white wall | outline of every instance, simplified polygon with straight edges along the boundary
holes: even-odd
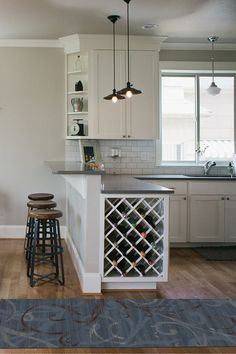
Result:
[[[64,54],[62,49],[54,48],[0,48],[0,225],[24,225],[26,216],[26,203],[28,194],[38,192],[53,192],[58,203],[58,208],[64,211],[65,188],[63,178],[51,174],[50,170],[45,166],[44,161],[49,160],[64,160],[64,139],[65,135],[64,120]]]

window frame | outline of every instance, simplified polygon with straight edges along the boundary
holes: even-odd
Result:
[[[196,150],[200,143],[200,89],[200,77],[207,77],[211,76],[211,72],[206,72],[196,71],[198,72],[191,71],[187,72],[175,71],[166,71],[161,73],[160,78],[160,103],[161,101],[160,110],[160,139],[157,144],[157,148],[160,152],[159,158],[160,162],[160,165],[167,166],[188,166],[190,165],[195,166],[199,166],[203,165],[207,160],[199,160],[199,154]],[[191,77],[195,78],[195,160],[189,161],[170,161],[162,160],[162,77]],[[232,72],[223,72],[219,73],[215,73],[214,76],[215,78],[220,77],[232,77],[234,81],[234,129],[233,133],[234,137],[234,155],[236,152],[236,73]],[[230,160],[226,160],[224,161],[220,160],[216,161],[218,165],[223,165],[227,164]]]

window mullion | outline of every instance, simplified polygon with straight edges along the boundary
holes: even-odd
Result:
[[[196,131],[195,130],[196,142],[196,161],[197,165],[199,162],[200,148],[201,148],[200,143],[200,84],[199,75],[197,75],[195,76],[196,92],[195,97],[196,101],[195,101],[196,119],[196,123],[195,127]]]

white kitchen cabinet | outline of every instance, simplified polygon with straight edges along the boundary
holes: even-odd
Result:
[[[225,241],[228,242],[236,242],[236,196],[226,196],[225,199]]]
[[[158,114],[158,58],[157,51],[149,50],[136,50],[130,52],[130,79],[135,88],[142,90],[142,94],[131,97],[133,98],[119,101],[115,104],[110,101],[104,100],[103,97],[111,93],[114,86],[113,81],[113,53],[109,50],[95,50],[93,53],[93,95],[94,102],[93,109],[94,129],[95,137],[105,139],[153,139],[157,138]],[[126,86],[127,79],[126,70],[126,51],[118,50],[116,53],[116,87],[117,91]]]
[[[174,189],[175,195],[170,195],[169,200],[169,238],[170,242],[176,242],[174,243],[183,242],[187,242],[187,209],[188,205],[187,200],[187,182],[172,180],[148,180],[147,182],[163,186],[164,187]]]
[[[187,238],[187,197],[185,196],[170,196],[170,208],[169,213],[170,217],[169,226],[169,238],[170,242],[186,242]]]
[[[211,195],[205,196],[190,196],[190,212],[189,214],[190,218],[190,242],[220,242],[224,241],[224,197]]]

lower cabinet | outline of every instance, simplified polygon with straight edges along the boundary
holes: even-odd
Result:
[[[190,242],[236,242],[236,196],[230,196],[209,195],[205,196],[190,196]]]
[[[190,241],[195,242],[220,242],[224,241],[224,197],[219,196],[206,195],[208,196],[190,196],[190,212],[189,214],[190,218]]]
[[[187,240],[187,197],[185,196],[171,196],[170,198],[169,219],[169,238],[170,242],[186,242]]]

